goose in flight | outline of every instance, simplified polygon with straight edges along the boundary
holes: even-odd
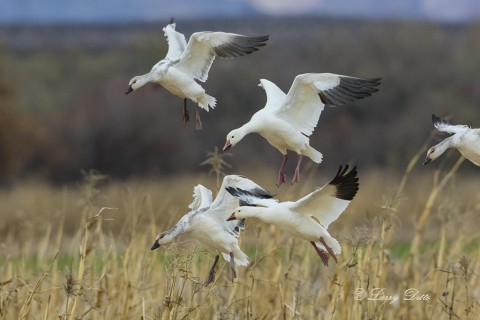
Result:
[[[186,214],[170,229],[159,234],[156,238],[151,248],[153,250],[170,243],[179,237],[184,235],[196,240],[209,250],[216,253],[215,259],[209,273],[208,278],[205,284],[206,286],[215,280],[215,268],[221,252],[224,259],[230,262],[230,267],[232,274],[232,281],[236,276],[235,265],[244,266],[248,265],[248,258],[238,246],[238,238],[240,230],[244,228],[244,220],[227,222],[226,220],[236,207],[245,204],[225,191],[227,187],[239,188],[246,190],[260,199],[273,197],[270,193],[245,177],[236,175],[230,175],[224,177],[220,190],[214,201],[211,191],[201,185],[194,186],[194,200],[188,207],[192,210]]]
[[[378,91],[377,87],[380,83],[381,78],[373,79],[366,79],[327,73],[307,73],[296,76],[287,94],[272,82],[262,78],[259,85],[266,91],[267,99],[265,107],[254,114],[249,122],[237,129],[233,130],[227,135],[225,144],[223,148],[224,151],[234,146],[248,134],[254,132],[259,134],[283,154],[283,161],[278,176],[278,186],[285,182],[285,174],[284,169],[288,158],[287,150],[295,151],[298,155],[297,166],[292,180],[292,184],[299,181],[299,173],[302,157],[306,156],[318,164],[322,161],[322,154],[309,145],[309,138],[317,124],[321,113],[325,106],[340,106],[352,101],[367,97]]]
[[[233,187],[228,187],[226,191],[248,204],[257,206],[255,207],[243,206],[236,208],[227,220],[231,221],[253,217],[257,218],[265,222],[275,225],[293,236],[310,242],[326,266],[328,266],[329,254],[337,262],[336,255],[341,253],[340,243],[327,232],[328,226],[342,214],[356,194],[359,187],[356,168],[348,171],[348,165],[344,169],[341,165],[334,179],[323,187],[316,190],[295,202],[278,202],[273,199],[263,199],[248,191]]]
[[[134,77],[130,80],[126,95],[150,82],[158,83],[173,94],[184,99],[183,120],[184,125],[190,120],[186,105],[188,98],[196,103],[198,107],[208,111],[216,106],[216,99],[206,93],[202,86],[194,80],[203,82],[207,80],[209,71],[215,57],[230,59],[249,54],[266,45],[269,36],[248,36],[231,33],[206,31],[193,33],[187,43],[184,35],[175,30],[176,24],[173,19],[163,30],[169,45],[168,52],[164,59],[153,66],[149,73]],[[198,110],[196,108],[196,130],[200,130],[202,126]]]
[[[427,152],[426,158],[423,164],[425,165],[431,162],[440,156],[449,148],[455,148],[467,159],[476,165],[480,167],[480,129],[473,129],[465,125],[453,125],[435,115],[432,115],[432,121],[435,128],[440,131],[453,134],[436,145],[430,148]]]

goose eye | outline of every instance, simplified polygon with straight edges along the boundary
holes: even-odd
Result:
[[[234,137],[232,134],[231,138],[233,139]]]

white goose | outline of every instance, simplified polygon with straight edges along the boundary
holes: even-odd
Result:
[[[176,24],[173,19],[163,30],[167,38],[169,46],[167,54],[165,58],[153,66],[149,73],[133,77],[125,94],[128,94],[149,82],[158,83],[173,94],[184,99],[184,106],[183,121],[185,125],[189,120],[186,104],[188,98],[208,112],[210,108],[214,108],[216,104],[216,98],[206,94],[204,89],[195,80],[203,82],[207,80],[210,68],[216,56],[223,58],[234,58],[252,53],[266,44],[269,36],[246,36],[238,34],[221,32],[197,32],[191,35],[188,45],[183,34],[175,31]],[[196,113],[196,128],[198,131],[202,127],[197,108]]]
[[[261,78],[259,86],[263,87],[267,96],[267,101],[265,107],[254,114],[249,122],[227,134],[224,151],[234,146],[248,134],[254,132],[259,134],[283,154],[283,161],[279,171],[278,186],[285,182],[284,168],[287,161],[287,150],[292,150],[298,154],[298,161],[292,181],[294,183],[299,181],[299,172],[302,156],[306,156],[319,164],[322,160],[322,154],[309,145],[309,138],[317,124],[324,106],[340,106],[352,101],[364,98],[379,90],[375,87],[379,85],[381,79],[365,79],[326,73],[309,73],[296,76],[287,95],[273,83]]]
[[[210,270],[206,286],[215,280],[215,268],[218,261],[220,252],[226,261],[230,261],[230,266],[233,278],[236,278],[235,265],[244,266],[248,264],[248,258],[241,250],[238,245],[238,238],[240,230],[244,228],[244,220],[228,222],[226,220],[233,210],[243,203],[225,191],[227,187],[241,188],[243,190],[247,190],[252,194],[259,198],[272,198],[270,193],[245,177],[236,175],[228,175],[223,180],[222,185],[217,197],[213,200],[211,191],[201,185],[194,186],[194,200],[188,207],[193,210],[183,216],[174,227],[168,230],[159,234],[156,238],[151,248],[153,250],[170,243],[182,235],[187,235],[196,240],[208,249],[216,253],[215,260],[213,265]]]
[[[440,131],[453,134],[452,136],[448,137],[436,145],[430,148],[427,152],[426,158],[424,162],[424,165],[429,163],[440,156],[449,148],[456,148],[467,159],[476,165],[480,167],[480,129],[473,129],[465,125],[453,125],[446,121],[432,114],[432,121],[435,128]]]
[[[310,242],[322,260],[324,264],[328,266],[328,253],[337,261],[336,255],[341,253],[340,243],[327,232],[327,227],[342,214],[356,194],[359,186],[356,168],[348,172],[348,165],[344,168],[340,167],[335,178],[323,187],[317,189],[308,195],[294,202],[283,202],[279,203],[273,199],[262,199],[250,192],[239,188],[230,187],[226,190],[241,200],[258,207],[241,206],[234,211],[227,220],[229,221],[255,217],[265,222],[273,224],[292,235]]]

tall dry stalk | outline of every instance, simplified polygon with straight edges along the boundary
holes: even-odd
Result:
[[[30,291],[30,292],[25,300],[22,305],[20,311],[19,319],[29,319],[29,315],[31,308],[32,301],[37,293],[40,286],[47,276],[49,272],[54,264],[57,258],[58,254],[58,252],[57,252],[51,262],[47,269],[42,275],[39,280],[38,280]]]
[[[460,157],[440,182],[432,188],[432,190],[426,201],[425,206],[423,210],[419,216],[417,221],[415,225],[415,232],[410,248],[408,257],[404,265],[403,272],[403,276],[407,277],[412,274],[412,262],[416,257],[418,253],[419,246],[423,235],[425,224],[431,213],[434,204],[437,197],[440,193],[443,188],[454,175],[458,169],[465,159],[464,157]]]
[[[91,253],[96,244],[90,239],[90,235],[91,231],[95,225],[101,225],[102,215],[103,210],[114,210],[117,208],[102,207],[98,213],[93,216],[88,218],[85,222],[83,226],[82,231],[80,250],[80,256],[76,282],[77,282],[79,287],[78,291],[81,293],[83,289],[83,282],[85,274],[87,256]],[[75,319],[76,309],[82,294],[76,294],[70,309],[67,308],[65,318],[68,319]],[[97,229],[97,233],[98,231],[101,229]]]
[[[211,166],[211,170],[210,170],[209,174],[214,173],[216,177],[216,183],[218,189],[221,185],[220,178],[226,174],[225,171],[226,168],[231,168],[231,165],[226,162],[225,158],[232,155],[229,153],[224,153],[220,154],[216,145],[213,152],[207,152],[207,159],[199,165],[207,165]]]

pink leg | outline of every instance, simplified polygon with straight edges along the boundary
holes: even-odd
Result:
[[[325,266],[328,266],[328,261],[329,257],[326,253],[325,251],[321,250],[316,246],[315,242],[311,241],[310,242],[313,246],[315,250],[319,256],[322,260]]]
[[[285,166],[288,159],[288,155],[286,153],[283,157],[283,161],[280,169],[279,172],[277,187],[278,187],[283,183],[285,183]]]
[[[205,284],[205,286],[207,286],[211,283],[214,282],[215,278],[215,268],[217,263],[219,259],[219,255],[216,255],[215,258],[214,264],[212,266],[210,270],[208,278]]]
[[[237,276],[235,269],[235,265],[233,252],[230,252],[230,267],[232,274],[232,282],[234,282],[234,279],[238,277]]]
[[[330,255],[331,255],[337,264],[338,261],[332,249],[328,246],[323,238],[324,237],[320,237],[320,241],[325,247]]]
[[[299,153],[297,165],[294,174],[294,176],[291,183],[294,184],[299,182],[300,168],[301,163],[302,159],[303,156],[300,154]]]

